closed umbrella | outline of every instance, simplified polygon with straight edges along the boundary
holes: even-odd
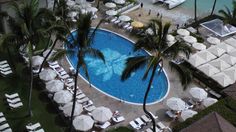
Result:
[[[184,36],[183,40],[188,43],[192,44],[197,42],[197,39],[195,37],[191,36]]]
[[[142,28],[144,26],[143,23],[136,21],[135,21],[131,23],[132,26],[136,28]]]
[[[208,50],[208,51],[215,55],[219,57],[225,53],[227,52],[223,49],[216,46],[212,46],[206,50]]]
[[[207,63],[207,64],[202,65],[197,68],[204,73],[209,76],[211,76],[215,74],[220,72],[220,70],[213,66]]]
[[[180,115],[179,121],[182,122],[189,118],[190,118],[197,114],[199,112],[189,109],[182,111]]]
[[[236,63],[236,57],[228,55],[229,54],[225,54],[221,56],[220,59],[225,61],[227,63],[231,65],[235,65]]]
[[[195,87],[191,88],[189,92],[191,96],[192,96],[195,101],[199,101],[199,102],[203,101],[203,99],[207,98],[208,93],[203,89],[198,87]]]
[[[64,83],[59,80],[52,80],[46,83],[46,89],[50,92],[54,92],[52,93],[57,92],[63,89],[64,87]]]
[[[106,11],[106,14],[110,16],[112,16],[117,15],[117,11],[113,10],[110,10]]]
[[[125,0],[115,0],[113,1],[117,4],[125,4]]]
[[[229,64],[224,61],[220,59],[216,59],[208,63],[215,67],[219,69],[220,71],[224,71],[223,70],[228,68],[231,67]]]
[[[182,99],[174,97],[170,98],[169,98],[166,103],[166,104],[171,110],[178,111],[184,110],[186,105],[185,104],[185,103]]]
[[[32,65],[33,67],[38,66],[40,66],[42,63],[44,59],[43,57],[39,56],[33,56],[32,59]]]
[[[92,111],[92,115],[94,119],[95,120],[101,122],[105,122],[111,119],[112,115],[112,113],[110,109],[102,106],[103,107],[98,107],[94,110]]]
[[[89,116],[85,115],[81,115],[76,117],[75,118],[73,121],[73,125],[76,130],[83,131],[88,131],[92,128],[94,124],[94,120]]]
[[[131,18],[130,17],[125,15],[121,15],[120,17],[119,15],[119,19],[122,21],[126,22],[131,20]]]
[[[207,42],[214,45],[220,44],[220,40],[217,38],[213,37],[209,37],[208,39],[207,37]]]
[[[47,69],[43,70],[43,71],[39,73],[39,77],[41,80],[48,81],[53,80],[57,75],[55,71],[51,69]]]
[[[116,4],[111,2],[107,2],[106,4],[105,2],[105,6],[108,8],[115,8],[116,6]]]
[[[202,43],[193,43],[192,46],[193,47],[196,49],[202,51],[200,50],[205,50],[206,49],[206,45],[205,45]]]
[[[229,76],[222,72],[219,73],[212,76],[212,78],[222,86],[225,87],[235,82],[233,80],[229,78]]]
[[[190,34],[190,32],[188,30],[184,29],[178,29],[177,31],[177,35],[178,34],[182,36],[189,36]]]
[[[217,99],[211,98],[209,97],[203,100],[203,106],[208,107],[212,105],[218,101]]]
[[[72,110],[73,102],[68,102],[70,103],[65,104],[61,109],[66,117],[70,117],[71,115]],[[74,112],[74,116],[76,116],[80,115],[83,110],[83,108],[81,104],[77,103],[76,102]]]
[[[71,101],[72,99],[72,94],[67,90],[63,90],[59,91],[55,93],[53,98],[55,102],[57,102],[59,104],[65,104]]]

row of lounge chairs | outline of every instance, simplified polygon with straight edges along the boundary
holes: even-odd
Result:
[[[0,113],[0,131],[3,132],[12,132],[12,130],[7,122],[6,118],[5,118],[3,113],[1,111]]]
[[[59,65],[57,61],[53,62],[48,62],[50,68],[52,68],[55,72],[56,70],[56,72],[63,82],[64,82],[65,79],[70,78],[69,74],[63,69],[65,68],[63,68]]]
[[[28,132],[44,132],[44,129],[42,128],[40,123],[34,123],[36,124],[28,123],[30,124],[26,125],[26,128]]]
[[[15,109],[20,107],[23,106],[23,103],[22,103],[18,93],[13,93],[15,94],[12,94],[8,95],[10,94],[5,94],[6,100],[8,104],[11,109]]]
[[[130,126],[135,129],[138,130],[139,130],[144,126],[145,126],[150,122],[151,122],[150,116],[149,118],[147,115],[143,115],[140,117],[136,118],[136,119],[129,122]],[[156,119],[158,118],[158,116],[155,116],[155,115],[151,113],[155,120]]]
[[[6,60],[2,60],[4,61],[0,61],[0,73],[4,76],[6,76],[13,73],[13,72],[10,66]]]
[[[130,22],[124,22],[120,21],[118,17],[115,17],[109,16],[105,18],[106,20],[118,26],[123,28],[125,30],[131,32],[133,28],[133,27]]]

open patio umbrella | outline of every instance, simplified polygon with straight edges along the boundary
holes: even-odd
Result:
[[[178,29],[177,31],[177,35],[178,34],[182,36],[189,36],[190,34],[190,32],[188,30],[184,29]]]
[[[73,102],[70,102],[66,104],[65,104],[61,109],[66,117],[72,116],[71,115],[72,110]],[[74,116],[76,116],[80,115],[83,110],[83,108],[81,104],[77,103],[76,102],[75,107]]]
[[[235,82],[231,79],[230,78],[229,76],[222,72],[221,72],[219,73],[218,73],[212,76],[213,79],[218,82],[221,86],[225,87]]]
[[[35,67],[36,66],[40,66],[42,63],[44,59],[42,56],[33,56],[32,59],[32,66]]]
[[[94,119],[95,120],[101,122],[105,122],[111,119],[112,115],[112,113],[110,109],[102,106],[103,107],[98,107],[94,110],[92,111],[92,115]]]
[[[191,36],[184,36],[183,39],[185,42],[192,44],[197,42],[197,39],[195,37]]]
[[[175,41],[175,37],[173,35],[169,34],[166,36],[166,40],[169,42],[171,42]]]
[[[125,4],[125,0],[115,0],[113,1],[117,4]]]
[[[196,67],[201,65],[207,62],[207,61],[202,58],[196,54],[192,55],[191,55],[188,60],[189,63]]]
[[[203,100],[203,106],[208,107],[212,105],[218,101],[217,99],[211,98],[209,97]]]
[[[67,90],[63,90],[56,92],[54,95],[53,100],[59,104],[65,104],[71,101],[72,99],[72,94]]]
[[[218,38],[212,37],[208,37],[207,40],[208,43],[215,45],[220,44],[220,40]]]
[[[200,50],[205,50],[206,49],[206,45],[205,45],[202,43],[195,42],[197,43],[193,43],[192,46],[193,47],[196,49],[202,51]]]
[[[225,61],[227,63],[231,65],[235,65],[236,63],[236,57],[232,56],[229,55],[229,54],[225,54],[221,56],[220,59]]]
[[[207,50],[218,57],[219,57],[225,53],[227,52],[223,49],[216,46],[211,46],[211,47],[207,49]]]
[[[57,75],[55,71],[51,69],[47,69],[43,70],[43,71],[39,73],[39,78],[44,81],[49,81],[54,79]]]
[[[131,20],[131,18],[130,17],[125,15],[121,15],[120,17],[119,15],[119,19],[124,22],[127,22]]]
[[[53,92],[57,92],[63,89],[64,87],[64,83],[59,80],[52,80],[46,83],[46,89],[50,92],[55,93]]]
[[[223,74],[224,73],[229,76],[230,79],[234,81],[236,81],[236,68],[234,67],[230,67],[230,68],[223,70]]]
[[[207,63],[207,64],[202,65],[197,68],[204,73],[209,76],[211,76],[215,74],[220,72],[220,70],[213,66]]]
[[[85,9],[88,11],[86,12],[90,12],[95,13],[99,10],[95,7],[89,7]]]
[[[170,98],[169,98],[166,103],[166,104],[171,110],[178,111],[184,110],[186,105],[185,104],[185,103],[182,99],[174,97]]]
[[[94,124],[94,120],[89,116],[85,115],[81,115],[76,117],[75,118],[73,121],[73,125],[76,130],[83,131],[88,131],[92,128]]]
[[[110,16],[112,16],[117,15],[117,11],[113,10],[110,10],[106,11],[106,14]]]
[[[143,23],[136,21],[134,21],[130,24],[135,28],[142,28],[144,26]]]
[[[207,98],[208,93],[203,89],[198,87],[194,87],[190,89],[189,92],[191,96],[192,96],[194,100],[199,102],[203,101],[203,99]]]
[[[223,70],[228,68],[231,67],[229,64],[222,60],[218,58],[219,59],[216,59],[208,63],[217,68],[221,71],[223,71]]]
[[[208,51],[206,50],[204,50],[196,53],[197,55],[205,60],[207,61],[205,62],[208,62],[212,60],[217,58],[217,57]]]
[[[231,50],[232,51],[236,49],[232,46],[223,42],[219,43],[221,44],[215,45],[218,47],[224,49],[228,54]]]
[[[111,2],[107,2],[106,4],[105,2],[105,6],[108,8],[115,8],[116,6],[116,4]]]
[[[182,122],[189,118],[190,118],[197,114],[199,112],[189,109],[182,111],[180,115],[179,121]]]

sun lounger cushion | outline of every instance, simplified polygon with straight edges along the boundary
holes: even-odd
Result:
[[[135,120],[138,124],[140,126],[146,125],[140,118],[136,118]]]
[[[77,95],[76,98],[79,99],[85,98],[87,96],[84,94],[79,94],[81,95]]]
[[[146,132],[152,132],[154,131],[150,128],[148,128],[147,127]]]
[[[0,119],[0,123],[1,123],[7,120],[6,119],[5,117],[1,117]]]
[[[24,105],[23,104],[22,102],[17,102],[19,103],[13,104],[9,103],[9,106],[12,108],[18,108]]]
[[[112,120],[117,123],[124,121],[126,119],[122,116],[117,116],[119,117],[112,117]]]
[[[0,126],[0,130],[3,130],[9,127],[9,124],[7,123],[5,124],[4,124]]]
[[[0,68],[4,68],[9,67],[11,66],[7,63],[7,64],[0,65]]]
[[[146,116],[147,115],[142,115],[141,118],[145,123],[151,122],[151,119]]]
[[[40,123],[36,123],[34,124],[30,124],[26,125],[26,129],[29,130],[35,130],[40,127],[41,127],[41,124]]]
[[[1,61],[0,60],[0,65],[6,64],[8,62],[5,60]]]
[[[15,94],[12,94],[8,95],[10,94],[5,94],[5,97],[11,99],[18,97],[19,97],[19,94],[17,93],[13,93]]]
[[[32,131],[28,131],[31,132],[45,132],[42,128],[41,129]]]
[[[161,129],[165,129],[166,127],[162,122],[158,122],[157,124]]]
[[[4,72],[7,71],[11,70],[11,68],[10,67],[6,67],[4,68],[0,68],[0,70]]]
[[[0,117],[3,117],[4,115],[1,111],[0,113]]]
[[[133,121],[132,121],[128,123],[132,126],[131,127],[138,130],[141,129],[141,126],[140,126]]]
[[[7,99],[8,104],[9,103],[13,103],[12,104],[22,101],[21,100],[18,96],[17,98],[11,99]]]
[[[8,75],[14,72],[11,71],[13,70],[8,70],[10,71],[2,71],[0,72],[4,75]]]

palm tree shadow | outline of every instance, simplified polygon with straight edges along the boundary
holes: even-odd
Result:
[[[60,112],[59,109],[56,108],[59,106],[55,106],[54,102],[51,102],[46,105],[46,109],[49,113],[54,114],[58,114]]]
[[[50,97],[49,99],[46,92],[41,92],[38,97],[42,102],[47,102],[45,103],[51,102],[51,101]]]
[[[55,117],[55,121],[54,119],[56,125],[60,126],[61,127],[67,127],[69,124],[69,120],[62,115],[63,114],[59,114]]]

